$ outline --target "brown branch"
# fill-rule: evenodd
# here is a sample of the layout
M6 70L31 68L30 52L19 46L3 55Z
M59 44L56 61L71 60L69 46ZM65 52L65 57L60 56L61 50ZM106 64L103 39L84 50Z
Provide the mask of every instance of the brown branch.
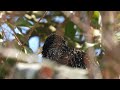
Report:
M35 23L35 25L31 28L28 30L30 31L26 37L24 38L26 39L24 43L23 42L23 46L27 41L31 35L33 31L34 31L36 27L43 18L44 18L48 11L45 11L45 12L41 18L39 19L37 23Z
M45 12L41 18L40 18L36 24L40 24L39 23L45 16L48 12L49 11L45 11Z
M85 23L84 23L80 21L80 17L78 17L73 14L72 14L68 11L62 11L65 16L69 18L70 18L70 20L80 28L85 32L87 32L90 28L90 26L89 26L87 21L89 20L85 20ZM84 16L83 15L83 17L84 17ZM86 25L86 23L87 23L87 24Z
M12 30L14 34L12 35L14 35L16 40L20 43L20 46L23 46L22 42L20 40L17 36L14 30L12 29L10 30Z
M72 22L78 26L78 27L82 29L85 35L86 39L86 41L92 43L93 41L93 39L92 34L93 30L90 25L89 23L89 19L87 17L86 12L83 12L79 14L82 15L85 20L83 21L85 22L81 22L80 19L80 17L74 16L76 15L69 13L71 12L63 11L62 11L64 15L65 15L70 18ZM89 62L87 64L88 70L91 78L96 78L94 79L98 78L101 79L102 77L100 68L96 60L95 51L93 47L89 47L91 48L88 48L87 52L88 54ZM84 13L84 15L81 14Z
M105 12L101 12L102 18L103 27L101 28L103 29L102 32L102 44L105 50L105 54L101 61L102 61L102 63L104 67L103 69L104 73L103 72L104 78L119 78L120 70L119 71L120 66L119 68L120 64L120 54L119 56L120 51L120 47L118 41L117 41L115 37L114 39L114 32L116 28L114 27L116 22L115 23L116 15L115 17L116 13L114 10L114 12L112 11L107 11ZM105 73L104 75L105 72L110 73L106 75ZM111 72L112 68L113 70L111 74ZM115 67L118 66L117 68Z

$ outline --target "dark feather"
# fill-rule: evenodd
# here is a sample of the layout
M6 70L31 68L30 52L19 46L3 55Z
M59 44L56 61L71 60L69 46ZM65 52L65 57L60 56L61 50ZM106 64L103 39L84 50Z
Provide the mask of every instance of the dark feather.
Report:
M53 60L61 64L63 64L71 67L82 68L86 68L86 66L84 62L85 53L81 50L76 50L78 49L71 48L67 46L66 42L63 37L60 36L55 34L51 34L46 40L44 44L42 53L43 57L47 58L51 60Z

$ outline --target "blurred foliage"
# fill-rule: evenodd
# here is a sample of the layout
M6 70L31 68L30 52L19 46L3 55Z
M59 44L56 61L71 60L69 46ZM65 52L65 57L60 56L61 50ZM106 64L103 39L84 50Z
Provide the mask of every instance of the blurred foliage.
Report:
M38 36L40 40L39 46L41 49L41 43L45 43L44 42L48 35L49 35L52 33L56 33L62 36L64 36L67 41L69 46L77 48L81 48L82 50L86 50L88 47L87 42L86 44L85 37L83 31L67 18L62 12L58 11L47 11L47 13L42 19L40 22L38 22L45 12L46 11L0 11L0 45L4 47L16 48L27 54L30 53L34 53L30 47L29 46L29 39L34 36ZM99 54L97 53L96 55L99 60L102 58L104 50L103 49L101 45L101 43L99 39L101 38L100 33L101 35L101 16L99 11L88 11L88 15L90 19L90 24L98 33L94 35L93 34L94 40L93 45L95 49L100 49ZM2 62L0 65L0 78L4 78L4 75L7 74L7 68L4 68L4 65L7 65L9 68L9 66L14 64L15 62L12 60L7 60L6 58L2 58L2 56L0 56L0 62ZM120 40L120 34L119 32L115 32L117 33L115 34L118 40ZM33 32L31 34L31 28L34 28ZM119 19L120 19L120 14L116 17ZM80 12L78 10L78 16ZM36 25L34 24L39 23ZM10 29L10 30L8 29L9 27ZM7 26L4 25L6 24ZM28 41L27 39L28 36ZM34 45L34 42L33 43Z
M64 15L62 12L58 11L48 11L47 13L42 19L39 23L38 22L38 20L42 17L45 12L46 11L1 11L0 14L1 15L0 22L0 38L1 42L3 39L2 46L7 47L16 48L22 51L27 54L29 53L33 53L32 49L29 46L28 42L30 38L34 36L38 36L40 40L40 43L44 43L44 42L48 35L49 35L52 33L56 33L64 36L67 41L68 41L68 45L72 47L80 48L84 50L88 49L87 48L85 42L85 38L83 33L81 29L79 28L65 16ZM98 11L93 11L91 15L92 15L91 20L91 25L96 28L99 29L98 21L100 16ZM2 71L7 71L3 69L2 64L0 66L1 75L0 77L3 78L2 76L4 76L3 73L5 74L7 73ZM33 32L30 35L31 29L32 28L34 28ZM2 60L4 65L6 62L6 60ZM12 62L8 60L8 62L6 63L12 64ZM10 39L10 35L15 38ZM7 24L7 27L4 26L4 24ZM26 38L29 36L28 41ZM35 25L37 22L38 24L36 26ZM10 30L7 29L10 28ZM17 31L15 30L16 28L17 30ZM96 47L99 48L101 47Z
M16 61L16 60L8 58L3 58L4 62L3 60L0 64L0 79L5 78L5 76L9 74L12 67L15 65ZM1 58L0 57L0 59L1 59Z

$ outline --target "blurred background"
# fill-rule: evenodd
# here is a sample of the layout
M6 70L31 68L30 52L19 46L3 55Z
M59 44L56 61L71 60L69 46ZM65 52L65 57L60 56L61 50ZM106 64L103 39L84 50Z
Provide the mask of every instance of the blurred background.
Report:
M118 57L119 51L119 41L120 37L119 28L119 22L120 16L119 12L112 12L107 11L103 12L97 11L0 11L0 45L1 47L10 48L15 48L25 53L26 54L34 54L39 56L41 58L37 61L41 63L41 59L42 55L41 56L42 47L44 44L45 40L51 33L55 33L65 38L69 47L72 47L80 49L86 52L87 52L88 48L90 47L94 48L95 55L96 61L97 62L99 63L99 67L104 78L117 78L119 77L119 73L120 71L118 70L120 57ZM9 67L16 62L11 60L11 59L0 56L0 78L4 78L4 76L8 71L8 66ZM108 61L111 61L112 58L112 61L116 61L108 65ZM89 30L86 30L87 26L88 26L93 29ZM7 67L4 67L7 62ZM114 54L110 53L112 51ZM114 67L113 66L117 65L118 66ZM89 39L92 37L90 41ZM112 69L108 69L111 68L112 66ZM114 48L115 51L113 51ZM80 23L85 23L83 24Z

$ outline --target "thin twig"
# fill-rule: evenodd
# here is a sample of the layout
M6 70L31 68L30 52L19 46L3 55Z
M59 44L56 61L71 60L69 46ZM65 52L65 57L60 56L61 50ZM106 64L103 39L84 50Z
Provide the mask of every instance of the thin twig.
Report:
M40 18L36 24L40 24L39 23L45 16L48 12L49 11L45 11L45 12L41 18Z
M14 35L16 40L20 43L20 46L23 46L22 42L20 41L16 34L14 30L11 31L13 31L13 35Z
M43 18L44 18L48 11L45 11L45 12L41 18L39 19L37 23L35 23L35 25L31 28L28 30L30 31L26 37L25 36L26 40L23 44L24 45L27 41L31 35L33 31L34 31L36 27Z

